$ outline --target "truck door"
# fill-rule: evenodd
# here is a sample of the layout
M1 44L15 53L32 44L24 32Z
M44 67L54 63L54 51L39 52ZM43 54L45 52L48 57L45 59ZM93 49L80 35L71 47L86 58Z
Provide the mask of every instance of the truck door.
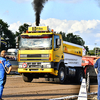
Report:
M54 44L53 57L54 58L53 61L55 62L59 62L61 59L62 52L61 48L61 44L60 46L55 45L57 44L57 39L60 39L59 35L54 35Z

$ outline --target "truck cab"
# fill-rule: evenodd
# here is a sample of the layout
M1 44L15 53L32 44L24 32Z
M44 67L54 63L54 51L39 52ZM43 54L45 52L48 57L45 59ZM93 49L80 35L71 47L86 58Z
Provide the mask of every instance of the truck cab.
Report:
M60 34L57 34L50 30L48 26L40 27L29 27L28 29L28 33L25 33L21 34L20 43L19 42L18 59L19 64L18 71L19 73L23 75L24 82L25 81L30 81L34 78L44 77L48 77L57 76L58 74L57 62L58 62L62 61L64 57L63 54L63 49L62 38ZM26 78L27 76L27 80L25 80Z

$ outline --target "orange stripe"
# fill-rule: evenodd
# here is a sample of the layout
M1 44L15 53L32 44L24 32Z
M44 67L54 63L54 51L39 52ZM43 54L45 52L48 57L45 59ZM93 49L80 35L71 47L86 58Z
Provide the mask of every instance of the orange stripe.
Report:
M1 63L2 63L1 59L0 62Z

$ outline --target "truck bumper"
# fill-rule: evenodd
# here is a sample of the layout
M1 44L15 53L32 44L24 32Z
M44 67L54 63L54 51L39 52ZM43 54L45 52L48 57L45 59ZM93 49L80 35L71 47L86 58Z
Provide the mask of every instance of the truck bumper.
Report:
M47 68L43 69L39 68L38 69L34 69L30 68L32 69L24 68L18 68L18 73L21 73L19 74L24 73L48 73L52 74L56 76L58 75L58 70L54 70L53 68Z

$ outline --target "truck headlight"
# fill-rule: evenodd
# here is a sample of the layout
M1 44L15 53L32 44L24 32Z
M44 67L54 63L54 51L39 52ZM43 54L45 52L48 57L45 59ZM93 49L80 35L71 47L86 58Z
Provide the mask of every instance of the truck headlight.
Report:
M43 63L41 64L43 68L51 68L51 63Z
M23 58L28 56L25 54L21 54L20 57Z
M41 57L49 57L49 54L41 54Z
M48 63L47 68L51 68L51 65L49 64Z
M18 67L21 68L22 68L22 64L24 63L18 63Z
M22 65L19 65L19 68L22 68Z

